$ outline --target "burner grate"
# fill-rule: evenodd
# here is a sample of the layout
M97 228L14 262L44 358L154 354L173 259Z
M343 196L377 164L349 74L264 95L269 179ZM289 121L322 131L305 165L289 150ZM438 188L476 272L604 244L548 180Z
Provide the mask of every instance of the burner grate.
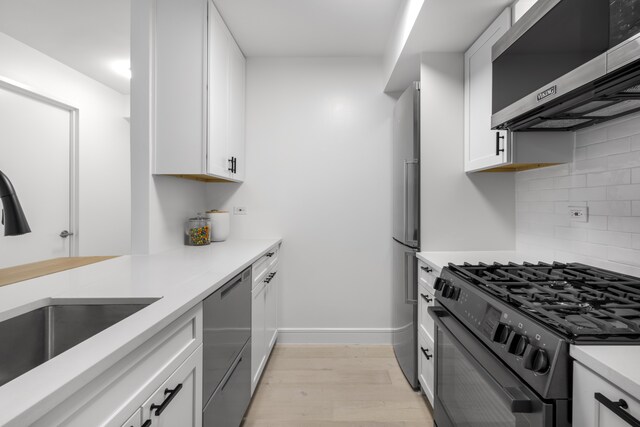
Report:
M449 269L463 279L502 301L557 331L573 341L594 340L603 340L614 337L640 338L640 278L633 277L576 263L565 264L556 262L552 264L542 263L477 264L449 265Z

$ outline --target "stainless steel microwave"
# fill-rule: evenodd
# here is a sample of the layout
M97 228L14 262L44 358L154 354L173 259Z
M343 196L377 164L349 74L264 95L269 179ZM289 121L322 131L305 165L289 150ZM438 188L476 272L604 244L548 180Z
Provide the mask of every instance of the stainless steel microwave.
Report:
M492 55L493 80L492 99L492 128L515 131L545 131L574 130L640 111L640 0L540 0L493 46Z

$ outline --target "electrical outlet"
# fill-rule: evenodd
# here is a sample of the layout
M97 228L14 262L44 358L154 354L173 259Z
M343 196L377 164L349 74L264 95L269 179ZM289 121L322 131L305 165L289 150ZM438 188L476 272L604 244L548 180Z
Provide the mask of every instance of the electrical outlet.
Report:
M572 221L577 222L588 222L588 207L584 206L569 206L569 214Z
M245 207L234 207L234 215L246 215L247 213L247 208Z

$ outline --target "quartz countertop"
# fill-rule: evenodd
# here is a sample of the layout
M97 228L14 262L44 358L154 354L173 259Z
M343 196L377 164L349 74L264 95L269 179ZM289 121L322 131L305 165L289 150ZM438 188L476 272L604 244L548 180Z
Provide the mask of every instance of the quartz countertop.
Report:
M25 281L0 288L0 322L40 306L50 298L160 298L159 300L56 357L0 387L0 425L25 425L43 415L109 368L125 356L197 304L255 261L261 256L280 243L280 239L261 240L232 240L203 247L184 247L158 254L125 256Z
M628 394L640 400L640 368L637 361L640 360L640 345L572 345L570 349L570 354L573 358Z

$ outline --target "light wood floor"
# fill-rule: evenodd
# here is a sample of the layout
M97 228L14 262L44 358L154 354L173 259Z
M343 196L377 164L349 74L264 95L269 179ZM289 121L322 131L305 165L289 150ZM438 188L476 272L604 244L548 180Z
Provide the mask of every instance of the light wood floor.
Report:
M394 357L392 348L388 346L277 345L274 349L246 416L243 427L295 427L348 426L353 427L412 426L433 426L432 416L426 402L420 394L413 391L404 377Z

